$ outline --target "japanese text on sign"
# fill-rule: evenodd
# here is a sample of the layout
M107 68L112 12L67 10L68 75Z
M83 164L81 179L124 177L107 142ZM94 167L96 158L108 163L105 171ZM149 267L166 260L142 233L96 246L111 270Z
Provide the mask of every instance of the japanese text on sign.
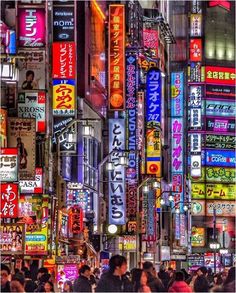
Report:
M17 173L18 165L18 149L16 148L1 148L0 151L0 181L7 182L12 182L17 181L17 177L18 171Z
M1 199L0 203L1 207L0 209L1 211L1 218L17 218L18 216L18 184L15 184L10 183L6 184L1 184Z
M235 68L217 67L210 66L206 66L206 83L219 84L223 84L230 85L234 86L235 84L236 75Z
M176 172L183 171L183 119L181 118L172 118L172 168L173 172Z
M183 79L183 72L179 72L175 73L171 73L171 116L174 117L179 117L183 116L183 97L184 99L183 84L184 80Z

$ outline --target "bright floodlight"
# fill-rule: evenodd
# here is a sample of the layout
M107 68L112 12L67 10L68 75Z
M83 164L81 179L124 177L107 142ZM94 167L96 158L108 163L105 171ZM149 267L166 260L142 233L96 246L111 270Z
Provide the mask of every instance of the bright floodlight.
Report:
M111 225L108 226L108 232L111 234L115 234L117 232L118 228L116 225L111 224Z

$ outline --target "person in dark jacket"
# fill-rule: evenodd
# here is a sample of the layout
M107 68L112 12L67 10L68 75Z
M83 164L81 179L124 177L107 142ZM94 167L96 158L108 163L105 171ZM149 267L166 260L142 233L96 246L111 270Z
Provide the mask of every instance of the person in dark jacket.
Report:
M74 292L92 292L92 287L90 281L91 270L89 266L88 265L84 265L80 268L79 272L79 276L78 279L75 280L74 285Z
M207 279L205 275L203 274L199 276L195 279L194 286L194 292L209 292L209 284Z
M125 257L120 255L116 255L112 256L109 262L109 271L103 274L100 279L97 286L96 291L97 292L132 292L133 290L132 283L130 282L125 274L127 269L127 262Z
M181 272L176 272L175 275L175 280L169 289L168 292L192 292L192 290L188 284L184 281L185 277L184 278L184 274L181 270Z
M160 270L158 274L159 279L161 280L163 285L165 289L166 292L168 289L168 285L170 281L170 277L168 273L166 271L164 266L162 264L160 267Z
M167 291L164 287L162 282L161 281L158 277L154 275L154 267L152 263L147 261L143 263L143 269L147 274L148 279L147 284L148 288L149 286L151 290L153 292L165 292Z
M9 278L8 280L10 274L10 270L9 267L4 264L1 264L1 292L10 292L10 285Z

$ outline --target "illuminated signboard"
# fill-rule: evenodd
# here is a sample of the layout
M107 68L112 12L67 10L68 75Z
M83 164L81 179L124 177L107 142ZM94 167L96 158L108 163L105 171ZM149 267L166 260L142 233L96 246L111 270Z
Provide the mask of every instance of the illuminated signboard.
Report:
M200 37L202 34L202 15L200 14L191 14L190 19L190 36L193 37Z
M215 262L214 253L210 252L208 253L204 253L204 266L212 268L213 271L215 265L214 264ZM216 255L216 272L219 272L221 267L221 259L219 254L217 252ZM222 2L224 1L220 1L218 2Z
M202 228L193 226L192 229L191 241L191 245L194 247L204 247L205 245L205 228Z
M175 117L182 116L183 116L183 99L184 95L183 82L184 82L183 78L183 72L178 72L174 73L171 73L171 116Z
M235 133L235 119L231 119L211 117L206 117L206 130L209 131L220 133Z
M209 166L219 166L226 167L235 168L235 152L230 150L206 150L206 165Z
M201 127L201 109L199 108L191 108L190 111L190 128L193 129L201 129L202 125Z
M229 10L231 9L231 5L230 1L221 1L217 0L219 1L209 1L209 7L214 7L218 6L227 9L225 10Z
M74 33L75 29L74 22L74 7L66 7L62 6L58 7L54 6L53 9L53 41L57 42L58 41L74 41ZM53 4L55 4L55 1L53 1Z
M123 235L125 236L119 237L119 250L122 251L132 251L136 252L137 247L136 249L137 243L136 236L127 235Z
M0 148L0 163L1 161L0 168L0 181L3 182L13 182L18 180L18 149L16 148Z
M0 109L0 148L6 147L7 145L7 126L6 128L7 122L7 110L5 109Z
M139 66L142 70L145 73L146 73L149 69L154 67L154 68L158 66L158 64L157 60L155 60L151 58L141 54L139 54L139 57L138 62ZM140 80L141 84L145 84L146 80L147 79L143 77L146 75L144 73L143 76L140 74Z
M205 199L230 200L235 200L236 198L236 185L232 184L222 184L218 183L214 184L206 183L207 184L201 183L192 183L191 186L191 192L192 198L197 199Z
M19 154L18 159L19 157L19 174L20 180L24 179L25 180L35 180L35 163L36 151L35 147L36 135L35 119L22 118L18 118L8 117L8 147L17 147Z
M210 134L206 134L204 140L205 138L205 147L207 148L218 149L235 149L236 147L236 137L233 135L224 135Z
M202 40L200 39L190 39L190 61L199 62L197 61L202 61Z
M45 133L46 129L45 116L45 103L46 105L45 92L40 91L42 92L29 92L19 93L18 96L18 117L25 118L35 118L36 120L36 132Z
M190 149L191 153L201 153L201 134L197 133L192 133L188 136L190 136Z
M136 219L137 213L137 184L127 184L126 195L126 216L130 219Z
M75 80L53 80L53 115L56 116L74 116L75 114Z
M190 173L193 178L197 178L201 177L202 172L201 159L201 155L191 155L190 160Z
M161 144L160 131L153 129L147 129L146 134L146 152L147 174L155 174L158 176L156 177L161 177Z
M192 0L191 3L191 13L198 14L196 13L200 13L202 12L201 5L201 1L197 0Z
M29 181L31 180L27 180L23 181L21 180L19 181L20 193L24 193L26 194L31 193L35 194L39 193L43 193L43 172L42 168L36 168L35 171L35 180Z
M207 182L218 183L216 182L223 183L236 183L236 171L234 168L216 167L207 167L207 166L202 168L202 176L199 178L193 178L195 182L196 181L202 181L206 180Z
M136 179L138 172L138 165L136 151L135 153L136 148L136 126L137 104L136 96L137 78L137 65L136 54L128 54L126 57L126 102L127 124L127 149L135 152L133 153L129 153L129 164L126 173L127 179Z
M69 233L74 234L80 234L83 230L83 219L84 215L83 213L83 209L77 206L76 206L69 208Z
M206 100L205 103L205 115L209 116L213 116L230 117L235 117L236 115L236 113L235 102L223 101L218 101Z
M53 59L52 70L52 78L67 79L74 79L75 77L75 64L76 60L75 51L75 43L73 42L56 42L52 44L52 55Z
M28 255L46 255L48 252L48 225L44 223L40 230L32 232L26 232L25 239L25 254Z
M216 216L227 217L235 217L235 201L219 201L216 200L212 201L206 201L206 216L213 216L214 212L214 208L216 211Z
M23 58L19 58L17 62L18 63L19 73L19 78L18 85L21 90L45 90L46 86L45 85L46 72L45 67L45 51L41 50L31 49L33 50L18 50L18 54Z
M137 96L138 100L138 103L137 108L138 106L137 113L137 148L140 152L141 168L140 166L141 171L141 175L145 173L145 146L144 148L145 143L145 139L144 134L145 136L144 117L144 92L138 92Z
M109 38L108 42L109 46L108 52L109 52L109 86L109 109L122 111L125 107L125 88L124 90L125 82L125 6L118 4L109 5Z
M18 30L19 46L22 47L43 47L45 44L45 23L46 25L45 16L45 9L43 8L18 8Z
M43 205L43 201L46 202L49 200L45 198L40 195L22 195L21 193L19 200L19 211L18 216L19 218L28 217L33 217L37 216L37 213L41 212L42 207Z
M187 246L187 239L186 228L187 230L186 223L187 225L186 221L186 217L185 214L180 214L180 246L185 247Z
M144 241L151 242L156 240L156 217L155 198L155 190L152 190L148 192L147 196L144 200L146 201L146 216L145 235L143 235L142 240Z
M73 264L58 264L57 267L57 273L58 271L57 278L57 282L59 285L60 281L64 284L65 280L65 279L70 281L73 282L78 277L79 271L78 273L78 268L77 263ZM64 272L64 274L61 274L61 272Z
M188 82L193 83L197 83L204 82L204 67L202 67L200 62L191 62L189 67L188 65Z
M2 224L0 227L0 249L1 255L23 254L24 254L24 246L23 248L24 240L25 230L22 224L9 224L11 225Z
M7 184L2 184L0 185L1 189L1 197L0 206L1 218L17 218L18 216L18 184L10 183L5 183Z
M119 157L123 154L114 150L125 150L125 119L109 119L109 152L114 151L111 155L111 160L114 164L114 168L109 174L109 224L122 225L126 224L126 209L125 188L125 168L119 164Z
M143 43L145 48L151 49L153 59L154 58L158 58L158 31L153 29L144 29L143 32Z
M83 209L83 211L84 213L89 212L91 212L92 206L91 197L89 193L87 191L79 189L69 189L67 185L66 196L66 206L69 207L76 205Z
M232 100L234 101L236 97L235 94L235 86L227 86L206 84L206 99L213 99L228 100Z
M236 73L235 68L220 67L206 66L206 75L205 79L206 83L216 84L218 85L222 84L235 86L235 81Z
M205 216L205 200L192 200L191 205L191 211L193 216Z
M68 227L69 217L67 213L63 213L62 211L59 211L58 225L59 225L58 229L59 233L59 239L68 239Z
M172 118L171 125L173 126L171 127L172 133L172 172L178 172L183 171L183 125L183 118Z

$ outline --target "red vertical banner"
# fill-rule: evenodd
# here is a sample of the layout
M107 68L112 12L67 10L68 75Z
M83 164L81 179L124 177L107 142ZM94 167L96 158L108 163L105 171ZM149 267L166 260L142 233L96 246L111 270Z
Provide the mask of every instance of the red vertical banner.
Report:
M70 233L74 234L78 234L82 232L83 230L83 212L82 208L78 207L79 206L75 206L71 208L70 207L69 214L69 227Z
M109 95L109 110L119 111L123 111L125 108L125 5L114 4L109 6L109 58Z
M1 184L1 197L0 206L1 214L1 218L17 218L18 216L18 184L8 183L6 184Z
M190 61L195 61L193 62L202 61L202 40L200 39L191 39L190 42Z

